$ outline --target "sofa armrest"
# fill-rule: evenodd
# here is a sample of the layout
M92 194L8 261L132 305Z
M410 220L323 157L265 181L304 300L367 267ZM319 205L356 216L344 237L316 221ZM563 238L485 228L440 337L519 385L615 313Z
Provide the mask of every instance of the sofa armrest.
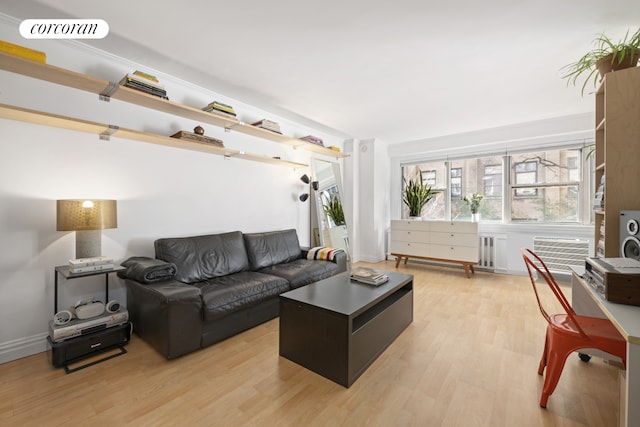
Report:
M202 324L202 300L199 288L172 279L150 284L144 284L131 279L126 279L127 293L127 308L136 333L144 339L168 359L174 358L201 348Z
M331 262L335 262L338 266L340 274L342 272L348 271L347 270L347 258L348 260L347 253L344 251L336 254L334 260Z
M335 254L334 259L330 261L338 265L338 273L342 272L347 271L347 261L348 259L347 254L344 250ZM301 258L306 259L310 248L308 247L301 247Z

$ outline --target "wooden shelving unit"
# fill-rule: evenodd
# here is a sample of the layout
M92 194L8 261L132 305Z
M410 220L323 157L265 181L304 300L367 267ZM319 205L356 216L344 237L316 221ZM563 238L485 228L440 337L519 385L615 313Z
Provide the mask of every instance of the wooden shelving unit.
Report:
M348 157L349 155L296 138L283 135L250 125L230 116L210 112L147 94L137 90L121 86L116 83L24 58L0 51L0 69L49 82L97 94L105 98L111 98L203 123L209 124L253 136L261 139L283 144L336 158Z
M49 126L95 134L104 138L115 137L131 140L202 152L232 158L238 158L284 166L291 166L297 168L305 167L309 165L259 155L246 153L238 150L218 147L210 144L191 141L123 128L101 123L94 122L17 107L4 104L0 104L0 118L2 118Z
M620 210L640 210L640 191L637 186L640 181L640 68L635 67L606 74L603 82L596 93L595 136L596 149L595 158L596 169L595 184L599 185L605 175L604 194L604 209L595 211L595 256L608 257L620 257Z

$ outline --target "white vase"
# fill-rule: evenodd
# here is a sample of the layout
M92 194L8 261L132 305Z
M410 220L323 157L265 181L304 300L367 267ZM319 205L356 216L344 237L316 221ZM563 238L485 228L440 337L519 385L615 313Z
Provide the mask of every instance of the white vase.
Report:
M422 217L420 216L410 216L409 219L412 220L418 221L422 220Z
M471 217L471 221L474 222L479 222L481 217L481 214L479 213L472 213Z

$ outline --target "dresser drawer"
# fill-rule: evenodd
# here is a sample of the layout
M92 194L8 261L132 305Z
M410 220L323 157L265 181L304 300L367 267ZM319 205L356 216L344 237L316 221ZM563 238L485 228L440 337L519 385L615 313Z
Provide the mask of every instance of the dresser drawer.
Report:
M426 257L430 257L430 245L426 243L417 243L397 241L392 240L390 243L390 252L398 254L419 256Z
M429 243L430 237L430 233L425 231L394 230L391 230L391 240L394 241L408 242L423 243Z
M440 245L432 244L430 250L433 258L438 258L446 260L466 261L470 262L477 263L479 259L479 253L477 247L454 246L450 245Z
M444 232L467 233L477 233L478 223L472 222L463 222L435 221L431 221L431 231L436 232Z
M429 234L431 239L430 243L442 245L459 246L473 247L477 248L478 244L478 238L477 234L462 233L452 232L433 232Z
M391 231L399 230L412 231L424 231L428 232L430 229L431 221L403 220L391 220Z

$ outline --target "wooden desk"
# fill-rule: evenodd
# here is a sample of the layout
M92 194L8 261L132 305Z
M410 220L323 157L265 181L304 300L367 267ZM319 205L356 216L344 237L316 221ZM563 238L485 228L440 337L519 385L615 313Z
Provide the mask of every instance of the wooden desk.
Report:
M572 268L572 305L577 313L596 317L609 318L627 342L626 365L626 380L621 390L620 426L629 427L640 426L640 381L640 307L609 302L582 278L585 268ZM588 350L586 353L591 354Z

